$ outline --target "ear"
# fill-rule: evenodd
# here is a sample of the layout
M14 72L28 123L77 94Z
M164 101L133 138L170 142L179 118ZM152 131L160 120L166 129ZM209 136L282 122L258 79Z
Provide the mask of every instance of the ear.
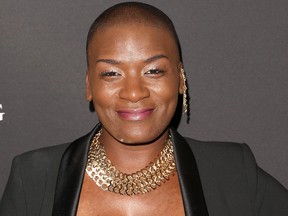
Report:
M86 74L86 100L90 102L92 101L92 96L89 80L89 72L87 69Z
M186 81L184 75L185 77L184 72L184 70L182 73L183 67L183 66L182 62L179 62L178 67L179 83L179 94L184 94L185 90L184 87L185 89L185 83Z

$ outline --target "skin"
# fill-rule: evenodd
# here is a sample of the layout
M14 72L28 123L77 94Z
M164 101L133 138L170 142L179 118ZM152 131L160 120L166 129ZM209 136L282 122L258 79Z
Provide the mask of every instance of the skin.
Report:
M100 140L106 151L107 156L117 168L123 172L130 173L140 170L156 158L168 137L168 126L175 112L179 93L183 94L183 80L180 73L181 65L176 44L169 32L164 28L146 25L135 25L130 23L101 28L94 36L89 47L88 58L89 66L86 77L86 97L88 101L93 101L96 113L103 126L103 131ZM129 197L103 191L86 175L83 183L77 215L184 215L182 200L177 175L173 176L170 180L154 191L144 195ZM98 203L96 207L93 203ZM109 202L109 208L106 207Z

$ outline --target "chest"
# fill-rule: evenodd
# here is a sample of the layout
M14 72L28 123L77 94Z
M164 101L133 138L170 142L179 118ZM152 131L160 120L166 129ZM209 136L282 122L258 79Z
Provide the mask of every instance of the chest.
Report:
M100 216L116 215L120 216L145 215L160 215L167 216L184 215L184 208L177 176L175 175L168 181L163 184L155 190L145 194L134 196L125 196L101 190L88 176L85 176L80 197L79 205L78 207L77 216Z

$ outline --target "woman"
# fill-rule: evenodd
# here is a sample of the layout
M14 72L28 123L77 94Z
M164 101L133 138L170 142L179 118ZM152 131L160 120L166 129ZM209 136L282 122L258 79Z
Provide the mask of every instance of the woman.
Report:
M86 75L86 99L93 104L100 122L90 133L69 144L65 144L29 152L14 158L11 174L0 205L0 216L13 215L79 215L189 215L198 216L213 215L217 216L288 215L288 191L257 166L250 150L246 145L231 143L202 142L183 137L174 130L171 123L177 107L179 94L183 96L183 109L187 109L185 77L178 38L172 23L165 14L152 6L140 3L123 3L114 6L103 12L94 22L89 31L87 42L87 57L88 67Z

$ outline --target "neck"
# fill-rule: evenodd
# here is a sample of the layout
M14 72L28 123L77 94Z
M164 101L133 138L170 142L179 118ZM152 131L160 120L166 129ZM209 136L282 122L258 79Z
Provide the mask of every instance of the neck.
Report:
M140 170L147 166L150 162L154 162L160 153L168 139L168 131L164 132L161 136L152 142L143 144L128 144L122 143L114 138L113 138L104 128L102 134L99 140L104 147L106 152L107 157L117 169L125 173L132 173Z

